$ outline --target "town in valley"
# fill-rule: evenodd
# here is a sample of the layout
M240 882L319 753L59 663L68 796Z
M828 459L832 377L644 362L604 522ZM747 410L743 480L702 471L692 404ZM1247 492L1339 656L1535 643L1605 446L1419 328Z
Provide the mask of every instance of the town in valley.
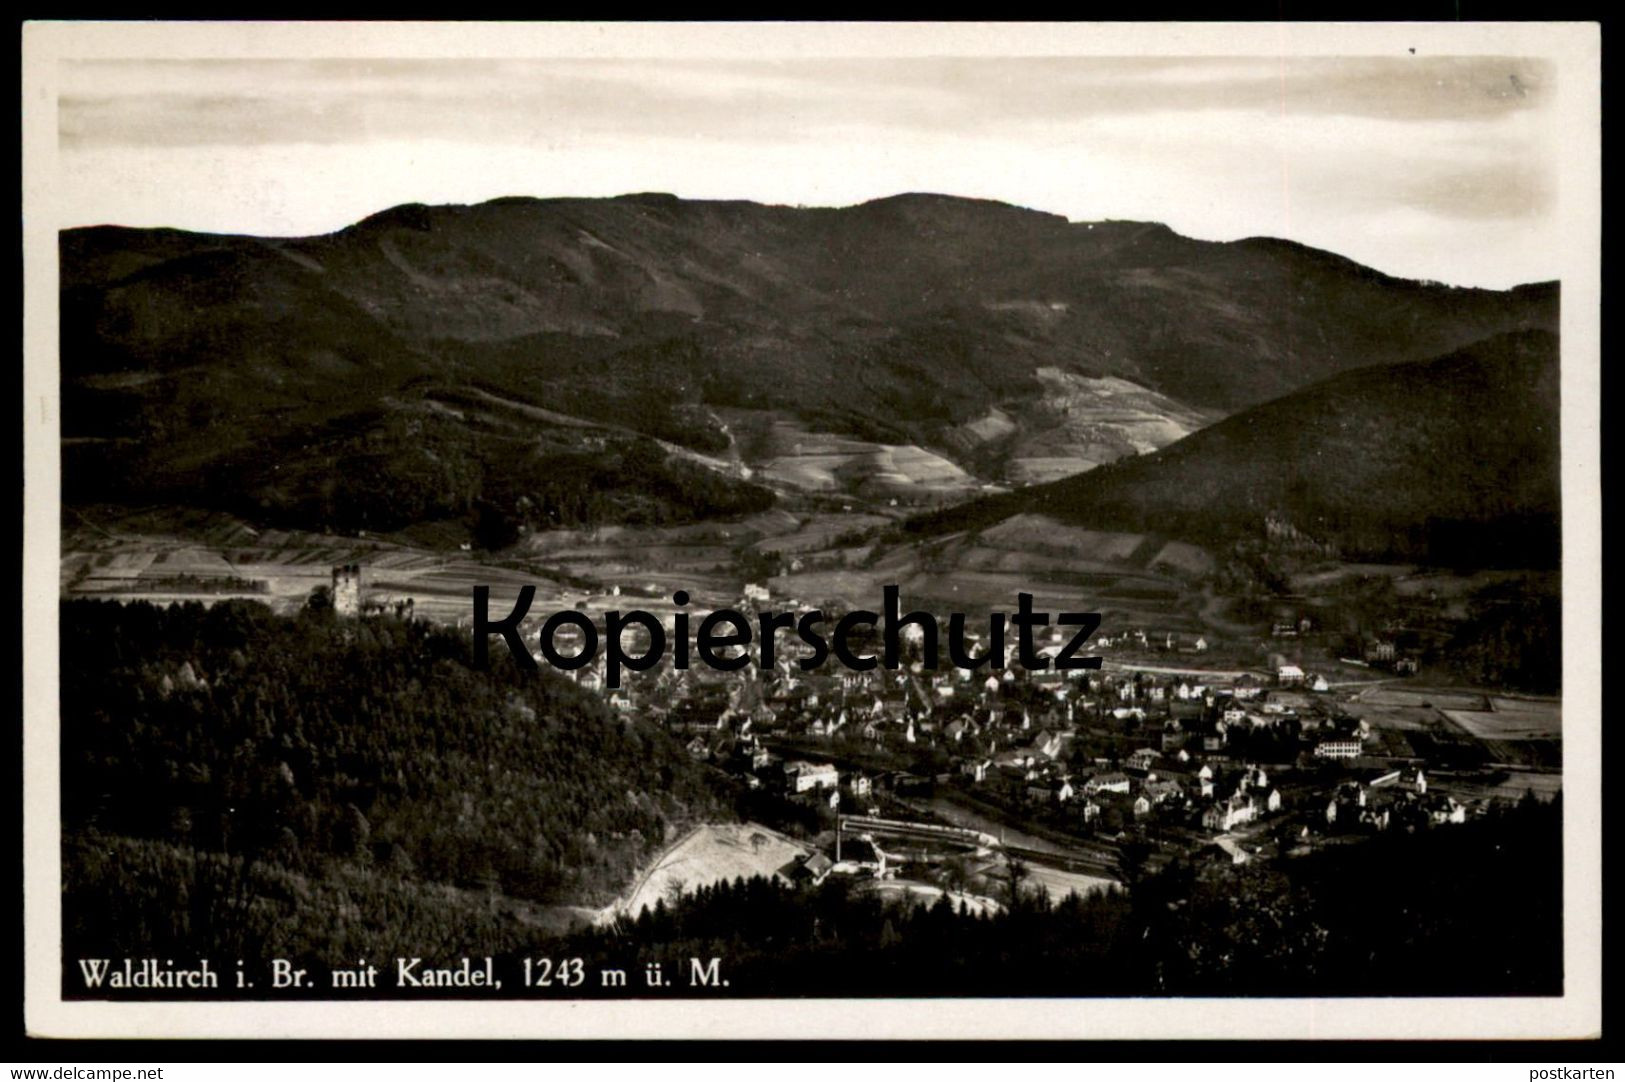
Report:
M62 232L61 783L64 958L279 958L314 974L388 958L580 959L589 970L627 972L682 958L723 957L732 995L1555 995L1563 983L1563 569L1557 281L1488 289L1398 278L1293 240L1197 240L1155 221L1079 220L985 199L912 192L834 208L642 194L599 199L505 197L469 205L401 204L323 236L259 237L94 226ZM876 610L894 587L903 610L935 615L943 642L936 667L906 624L899 666L800 665L795 635L780 635L777 662L638 669L549 664L538 635L550 614L577 613L604 643L607 613L647 612L672 643L681 613L849 613ZM958 668L947 654L955 613L980 657L996 615L1030 599L1032 612L1099 615L1083 651L1099 669L1025 665L1009 631L1003 667ZM474 643L476 595L498 619L528 599L518 634ZM564 657L587 651L583 625L562 624L548 642ZM1074 628L1038 633L1042 661L1068 650ZM637 625L618 635L625 657L646 653Z
M1428 682L1420 660L1444 640L1420 618L1410 626L1395 618L1351 636L1326 598L1278 601L1250 636L1233 624L1106 622L1089 644L1105 661L1098 671L1025 670L1013 657L1004 669L923 668L918 625L903 626L903 666L855 671L832 665L804 673L792 648L767 672L752 652L742 672L674 668L669 654L653 670L622 672L621 688L607 688L602 661L559 674L600 699L615 716L663 730L698 764L752 793L757 821L695 824L653 860L597 920L638 910L714 879L757 873L815 885L830 876L850 877L876 891L996 911L1017 889L1061 896L1107 889L1180 858L1220 877L1232 866L1282 861L1396 832L1444 830L1484 814L1494 803L1549 798L1561 788L1561 712L1555 697ZM466 600L459 611L453 591L484 573L514 592L520 577L512 562L482 563L469 554L438 555L363 538L325 543L346 552L367 551L375 564L289 565L241 536L236 556L178 541L151 546L115 586L92 569L120 564L85 554L69 591L170 602L235 596L331 605L338 619L429 620L469 628ZM730 589L713 565L697 593L746 613L821 605L832 620L849 604L844 598L785 593L799 585L827 588L832 554L757 547L744 550L754 568L777 573ZM589 578L586 560L560 570L551 604L591 614L602 641L604 612L634 607L661 613L668 636L673 630L672 573ZM1419 569L1383 569L1429 585L1411 599L1411 612L1445 611L1436 589L1447 579ZM1037 641L1038 656L1052 660L1069 636L1051 627ZM581 633L567 624L554 635L559 652L580 652ZM521 627L534 648L546 610L540 604ZM648 642L635 626L622 632L625 651L639 656ZM988 634L972 620L967 638L978 655ZM869 581L843 566L848 583Z

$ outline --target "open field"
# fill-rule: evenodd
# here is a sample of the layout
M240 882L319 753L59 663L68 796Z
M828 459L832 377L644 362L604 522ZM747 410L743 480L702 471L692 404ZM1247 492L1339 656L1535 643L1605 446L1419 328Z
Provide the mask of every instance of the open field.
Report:
M101 537L79 534L65 538L61 570L62 596L147 601L162 604L190 601L212 602L237 597L259 601L285 613L303 606L317 587L329 586L334 566L357 563L363 567L362 602L390 603L411 599L417 616L451 624L470 618L473 585L491 586L492 608L510 605L524 584L538 586L537 606L558 608L577 590L559 581L542 568L520 568L482 561L472 556L437 553L377 541L279 533L260 535L250 543L215 547L168 535Z
M979 540L987 546L1012 551L1038 553L1112 565L1130 561L1143 541L1142 535L1126 533L1099 531L1063 524L1046 516L1031 513L1016 515L979 533Z
M1089 893L1118 886L1116 880L1058 869L1030 862L1027 866L1027 878L1023 885L1031 891L1043 887L1051 899L1058 902L1072 892L1084 897Z
M699 827L661 855L650 869L634 884L624 902L611 906L609 910L635 916L645 908L680 891L690 891L701 886L742 877L786 875L799 859L812 851L809 847L757 823L716 824Z
M1561 704L1558 700L1504 696L1485 693L1378 685L1358 691L1343 706L1344 711L1369 723L1389 754L1431 757L1447 747L1479 749L1486 762L1534 772L1560 769L1562 763Z
M681 527L643 528L613 526L590 529L552 530L533 534L522 543L525 553L532 558L574 574L595 578L634 577L653 569L693 576L709 574L731 563L736 545L756 540L762 533L736 525L705 525Z
M1507 769L1491 775L1457 777L1446 775L1432 775L1429 780L1429 790L1446 793L1464 802L1489 799L1515 801L1532 792L1540 799L1550 799L1562 790L1562 774L1556 771Z
M1062 525L1040 515L1022 515L979 533L954 535L921 545L896 545L880 551L799 550L805 557L806 568L774 579L774 592L805 599L840 599L852 606L872 606L885 585L898 585L906 605L933 606L937 612L1013 611L1019 593L1031 593L1039 611L1091 611L1104 613L1111 626L1141 626L1196 631L1211 627L1203 615L1209 604L1191 582L1212 569L1212 557L1197 547L1147 535L1093 531Z
M413 601L417 616L453 623L468 621L474 584L491 586L493 606L508 606L527 582L539 587L533 613L573 608L594 612L629 606L669 612L674 591L687 590L695 606L723 607L737 601L745 581L740 560L771 553L791 572L765 580L775 599L810 607L834 600L855 607L876 607L885 585L899 585L905 605L943 612L1011 611L1020 592L1033 593L1038 611L1101 611L1109 625L1211 631L1207 598L1196 593L1190 579L1211 564L1203 550L1147 535L1111 533L1060 526L1041 516L1022 516L982 534L948 538L925 545L852 545L855 536L892 522L894 512L850 511L782 507L735 521L660 527L607 526L534 532L501 558L426 547L394 537L347 537L254 530L224 517L172 531L74 529L66 539L61 579L64 596L138 596L157 601L249 596L287 612L299 607L343 563L363 566L363 601Z
M1559 704L1501 700L1496 698L1495 703L1510 702L1509 707L1483 711L1446 709L1442 711L1450 720L1475 736L1485 740L1508 741L1554 739L1561 736L1561 709Z
M1469 692L1428 689L1384 685L1373 687L1360 693L1357 701L1370 705L1396 707L1430 707L1443 710L1475 711L1489 709L1488 702L1485 696Z
M1439 712L1431 707L1371 705L1357 698L1344 704L1344 709L1347 714L1365 721L1374 729L1421 732L1436 728L1441 724Z
M1015 438L1006 450L1003 477L1013 484L1040 483L1083 472L1130 454L1149 453L1178 440L1214 419L1128 380L1113 377L1095 378L1047 365L1034 371L1043 388L1042 398L1023 407L1019 425L1005 431L984 421L965 427L967 436L989 438L983 433L997 433L997 438Z
M1373 726L1413 730L1434 727L1442 721L1471 736L1486 742L1555 741L1561 738L1562 705L1558 700L1507 696L1465 691L1386 686L1376 686L1357 692L1348 705L1349 712L1370 721Z
M802 422L783 415L739 410L723 412L741 455L753 465L753 479L771 486L819 493L842 494L887 504L912 505L946 502L986 490L986 486L948 458L918 446L882 444L811 429Z
M888 525L892 520L884 516L859 512L849 513L830 513L790 516L793 520L783 531L766 535L754 545L760 551L791 555L812 553L839 548L838 539Z
M957 909L962 905L975 915L986 915L998 912L1003 908L998 901L984 896L949 890L930 884L907 880L884 880L870 883L867 888L880 896L889 898L907 896L928 906L933 905L946 894L951 905Z

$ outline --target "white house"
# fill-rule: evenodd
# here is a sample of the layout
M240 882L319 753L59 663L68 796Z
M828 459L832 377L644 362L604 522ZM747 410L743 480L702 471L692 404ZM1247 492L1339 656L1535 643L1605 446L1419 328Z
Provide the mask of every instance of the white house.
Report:
M1063 744L1062 736L1054 731L1044 730L1033 740L1032 747L1034 752L1052 760L1060 755Z
M835 765L826 763L816 764L803 761L794 761L784 765L786 785L790 792L797 794L820 789L836 789L839 785L839 774Z
M1157 750L1149 748L1140 748L1129 757L1128 763L1137 769L1148 770L1161 758L1161 754Z
M1094 776L1086 781L1084 786L1086 793L1093 795L1102 792L1115 792L1126 794L1130 791L1131 780L1127 775L1120 773L1107 773Z
M1227 799L1219 802L1207 809L1203 816L1203 825L1209 829L1227 831L1238 825L1252 821L1257 815L1257 808L1251 797L1244 794L1238 793Z
M1036 802L1066 803L1074 796L1074 789L1066 778L1046 780L1039 777L1027 787L1028 798Z
M1153 804L1158 804L1182 794L1182 789L1178 781L1153 779L1146 781L1142 787L1142 795Z

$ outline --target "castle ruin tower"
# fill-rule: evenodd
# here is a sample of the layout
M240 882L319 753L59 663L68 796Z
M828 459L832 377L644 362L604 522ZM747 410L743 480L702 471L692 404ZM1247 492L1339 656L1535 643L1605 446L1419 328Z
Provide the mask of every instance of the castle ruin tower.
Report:
M361 590L361 567L357 563L332 568L332 603L336 615L343 617L357 617L360 612Z

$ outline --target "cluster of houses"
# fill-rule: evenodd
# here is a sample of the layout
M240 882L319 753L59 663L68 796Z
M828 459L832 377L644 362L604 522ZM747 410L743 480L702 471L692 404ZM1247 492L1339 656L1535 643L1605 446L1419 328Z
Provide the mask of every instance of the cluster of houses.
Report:
M1353 829L1385 831L1397 825L1420 826L1465 823L1469 815L1469 808L1453 797L1435 792L1429 794L1425 769L1417 768L1413 771L1397 769L1381 770L1360 779L1350 779L1337 786L1326 803L1324 814L1328 830L1347 831Z
M1365 660L1367 664L1377 667L1389 669L1400 675L1414 675L1419 668L1416 658L1400 651L1396 642L1388 638L1378 638L1369 645L1365 653Z
M1034 744L995 756L964 761L960 768L970 785L997 784L1002 780L1007 794L1018 786L1027 804L1063 809L1087 825L1104 820L1140 820L1155 815L1222 833L1282 809L1284 798L1266 768L1250 763L1236 763L1228 754L1194 755L1184 746L1168 753L1146 746L1121 759L1096 758L1086 763L1065 753L1065 740L1056 747L1053 734L1045 733Z
M1088 825L1103 817L1139 819L1167 813L1219 833L1274 813L1294 796L1271 785L1267 769L1248 765L1261 760L1288 767L1332 762L1350 766L1366 756L1372 733L1364 722L1340 715L1322 680L1287 662L1265 672L1167 674L1128 670L1065 672L1010 667L999 672L834 669L804 674L791 658L766 673L750 668L736 674L666 668L639 675L611 694L611 705L659 720L684 742L690 754L795 797L824 793L836 804L841 781L833 767L792 760L775 776L763 740L897 753L902 758L932 750L961 783L1012 796L1029 805L1063 806ZM590 688L595 677L590 666L578 678Z
M875 779L819 761L818 747L892 757L900 765L931 761L934 780L966 786L1018 813L1110 833L1117 823L1160 822L1220 836L1289 810L1328 831L1383 830L1395 821L1461 822L1469 809L1425 790L1425 782L1348 781L1384 764L1366 722L1344 715L1325 678L1278 654L1266 669L1230 672L1125 663L1101 670L924 668L917 657L918 638L905 636L905 666L857 671L833 665L803 673L793 652L768 671L752 663L734 674L701 667L678 670L669 665L623 675L624 686L609 691L597 663L572 673L581 686L607 694L610 706L666 725L694 757L795 800L861 810L871 806ZM1094 639L1099 647L1199 655L1210 649L1203 636L1130 629ZM1313 633L1312 618L1277 622L1271 637L1288 640ZM1405 658L1389 639L1374 644L1371 663L1394 667ZM752 583L739 602L743 611L768 602L768 589ZM1054 657L1064 646L1059 628L1036 645L1040 656ZM781 758L768 750L768 743L801 750ZM971 633L971 653L983 647Z
M956 689L955 701L931 694L932 680L916 674L843 672L826 678L781 672L766 681L709 681L700 673L677 674L663 694L658 678L651 696L661 700L664 720L695 758L734 770L754 785L769 785L791 796L826 794L835 806L844 787L834 767L796 760L777 765L761 741L776 736L804 745L845 741L868 751L938 751L959 783L1014 797L1028 805L1065 807L1085 824L1121 816L1138 819L1170 811L1219 833L1281 809L1284 797L1264 769L1237 759L1235 745L1260 733L1315 734L1312 755L1338 742L1360 747L1370 732L1357 721L1326 718L1306 693L1246 676L1222 690L1182 680L1157 680L1134 674L1093 674L1067 684L1068 695L1046 694L1040 685L1018 694L1010 672ZM855 774L844 789L854 801L868 798L873 782ZM1089 756L1089 748L1126 750ZM1143 741L1129 752L1124 741Z

